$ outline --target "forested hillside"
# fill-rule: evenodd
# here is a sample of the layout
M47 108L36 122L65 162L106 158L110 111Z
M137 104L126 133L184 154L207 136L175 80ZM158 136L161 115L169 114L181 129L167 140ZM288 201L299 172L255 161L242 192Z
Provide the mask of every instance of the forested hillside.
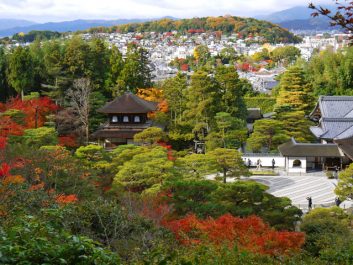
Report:
M295 36L287 30L282 28L279 26L266 21L262 21L251 18L244 18L238 17L226 16L224 17L209 17L186 19L177 20L165 19L142 23L133 23L106 28L102 27L89 29L89 32L120 32L124 33L131 32L162 32L177 31L181 33L190 33L210 31L221 31L228 34L235 33L240 37L245 38L250 38L259 37L263 42L278 43L282 42L285 43L297 43L301 39Z

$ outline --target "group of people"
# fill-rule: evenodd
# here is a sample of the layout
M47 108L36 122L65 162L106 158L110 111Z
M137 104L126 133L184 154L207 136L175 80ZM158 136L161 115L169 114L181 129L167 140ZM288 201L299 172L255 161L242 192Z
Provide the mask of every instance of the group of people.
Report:
M308 207L309 211L312 209L313 205L312 197L308 197L306 198L308 202ZM342 202L339 197L336 197L335 200L335 204L338 208Z
M259 170L260 170L262 166L262 162L260 158L256 161L256 169ZM252 162L249 158L247 162L248 169L249 168L252 166ZM276 168L275 167L276 162L275 159L272 159L272 169Z

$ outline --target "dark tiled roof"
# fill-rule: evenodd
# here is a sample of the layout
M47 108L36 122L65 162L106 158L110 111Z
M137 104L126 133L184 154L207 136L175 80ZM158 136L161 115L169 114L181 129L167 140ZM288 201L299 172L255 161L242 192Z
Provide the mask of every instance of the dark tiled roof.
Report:
M334 142L337 143L340 148L349 158L353 160L353 138L349 138L351 139L337 140Z
M321 113L321 116L325 118L353 118L353 97L351 96L320 96L319 101L310 116L313 116L318 109Z
M288 157L344 157L344 155L340 150L336 144L315 144L301 143L297 143L293 138L288 142L283 144L278 147L279 150L282 155Z
M310 115L313 119L320 118L318 127L310 127L311 131L317 138L333 140L334 139L344 139L353 136L353 96L320 96L318 103L313 111Z
M120 97L117 98L113 101L108 103L103 107L97 111L103 113L108 114L131 114L146 113L156 111L158 103L144 100L135 95L131 93L126 93Z
M319 99L318 106L320 109L322 117L327 118L353 118L353 96L321 96Z

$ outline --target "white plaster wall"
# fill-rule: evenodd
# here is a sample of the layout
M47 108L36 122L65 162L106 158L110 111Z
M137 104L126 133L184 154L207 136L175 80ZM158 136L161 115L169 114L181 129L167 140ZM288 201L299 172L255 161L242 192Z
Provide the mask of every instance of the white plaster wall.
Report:
M288 172L293 173L306 173L306 169L307 163L306 158L300 157L289 157L288 160ZM300 160L301 162L301 167L293 167L293 162L296 160Z
M258 156L248 155L244 154L242 157L245 165L249 165L247 163L248 159L250 159L252 163L251 166L256 167L257 160L260 159L261 161L261 165L264 167L272 167L272 159L275 159L275 167L279 167L284 168L285 166L285 157L279 156Z

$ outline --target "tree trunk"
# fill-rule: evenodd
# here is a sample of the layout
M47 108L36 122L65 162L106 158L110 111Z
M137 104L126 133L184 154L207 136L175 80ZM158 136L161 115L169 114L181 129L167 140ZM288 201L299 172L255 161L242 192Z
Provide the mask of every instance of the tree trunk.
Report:
M223 183L227 183L226 178L227 177L226 174L227 172L225 168L223 171Z
M85 126L86 140L86 145L88 145L89 139L89 126L87 125Z

